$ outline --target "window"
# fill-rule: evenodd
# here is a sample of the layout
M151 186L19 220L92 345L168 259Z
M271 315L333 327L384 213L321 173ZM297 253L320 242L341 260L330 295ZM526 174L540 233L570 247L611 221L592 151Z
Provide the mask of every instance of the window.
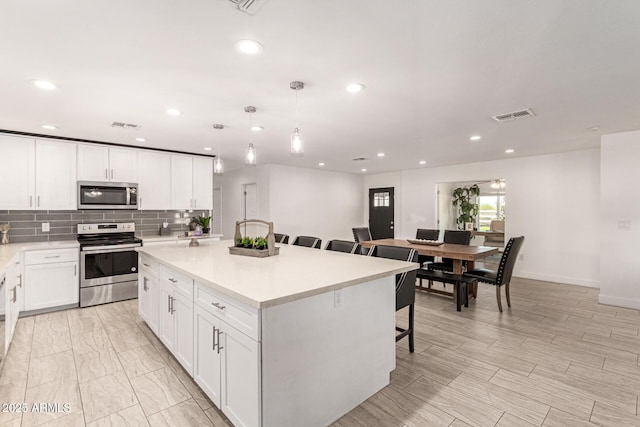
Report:
M390 205L390 193L388 192L381 192L379 193L374 193L373 202L373 206L376 207L389 207Z
M504 193L500 195L480 195L479 200L478 231L488 231L492 220L497 220L504 219L505 198Z

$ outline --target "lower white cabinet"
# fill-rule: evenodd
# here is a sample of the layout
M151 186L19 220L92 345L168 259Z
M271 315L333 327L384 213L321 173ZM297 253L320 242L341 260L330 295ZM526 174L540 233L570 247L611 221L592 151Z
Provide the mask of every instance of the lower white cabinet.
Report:
M4 322L5 334L4 332L5 342L4 350L8 350L13 336L19 315L21 302L19 289L23 287L21 267L19 260L15 259L10 262L3 279L4 287L0 287L0 292L5 292L4 299L0 298L0 300L5 301L5 305L0 310L5 317ZM0 359L4 357L4 354L0 354Z
M190 282L191 288L189 293L188 283L181 282L177 285L178 281L169 274L166 278L164 273L170 273L170 270L163 270L163 277L159 278L158 317L158 330L157 334L160 339L182 365L188 373L193 374L193 281Z
M25 265L24 270L25 278L25 310L28 311L75 304L79 304L79 289L78 248L70 249L32 251L25 252Z
M196 303L194 325L196 333L194 367L193 375L196 382L205 392L216 406L222 410L235 426L255 426L260 425L261 390L260 383L260 343L250 338Z
M158 288L159 287L157 275L151 270L141 266L138 277L138 298L139 314L147 323L150 328L154 333L158 334L159 305ZM142 266L144 264L140 263L138 264Z

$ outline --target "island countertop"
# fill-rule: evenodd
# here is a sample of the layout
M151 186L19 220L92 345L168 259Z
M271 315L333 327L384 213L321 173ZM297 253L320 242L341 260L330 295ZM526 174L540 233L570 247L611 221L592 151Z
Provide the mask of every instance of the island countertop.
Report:
M281 254L272 257L258 258L229 254L228 247L234 245L232 240L203 242L197 247L166 245L135 248L139 253L171 268L192 277L198 282L206 285L220 292L259 309L277 305L412 270L417 269L419 264L381 258L377 258L287 245L278 245Z

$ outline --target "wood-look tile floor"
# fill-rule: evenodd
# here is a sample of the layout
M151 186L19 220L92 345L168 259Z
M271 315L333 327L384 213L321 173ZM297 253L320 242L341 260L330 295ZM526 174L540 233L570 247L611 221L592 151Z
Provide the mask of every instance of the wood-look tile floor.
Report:
M451 299L417 292L416 301L416 352L409 354L407 339L397 344L396 370L391 375L391 384L334 423L335 427L358 426L640 426L638 399L640 392L640 311L597 304L598 289L521 279L514 279L511 289L512 307L499 314L493 287L481 284L478 299L458 313ZM217 410L137 315L137 300L102 306L71 310L21 319L0 381L0 402L70 403L70 411L59 413L0 413L0 425L107 426L111 425L228 426L228 420ZM406 324L407 311L399 311L398 324Z

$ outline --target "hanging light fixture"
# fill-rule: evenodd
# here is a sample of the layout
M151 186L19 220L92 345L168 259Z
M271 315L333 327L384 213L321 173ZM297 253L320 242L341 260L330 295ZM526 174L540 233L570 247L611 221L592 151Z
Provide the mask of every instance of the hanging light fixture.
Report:
M296 107L295 111L296 121L296 125L291 135L291 154L294 156L304 156L304 148L302 139L298 125L298 91L304 89L304 83L299 81L291 81L290 84L290 88L296 91Z
M223 174L224 172L224 163L221 157L220 142L220 138L218 138L218 148L216 157L213 162L213 173L219 175ZM215 124L214 123L213 128L219 131L223 129L224 129L224 125L220 124Z
M500 189L505 188L506 184L504 179L495 179L497 180L492 180L490 186L494 189Z
M253 144L250 139L249 145L245 152L245 165L256 166L256 150ZM248 106L244 108L245 112L249 113L249 117L250 123L249 128L253 127L252 126L252 118L251 114L257 111L256 107L252 106Z

